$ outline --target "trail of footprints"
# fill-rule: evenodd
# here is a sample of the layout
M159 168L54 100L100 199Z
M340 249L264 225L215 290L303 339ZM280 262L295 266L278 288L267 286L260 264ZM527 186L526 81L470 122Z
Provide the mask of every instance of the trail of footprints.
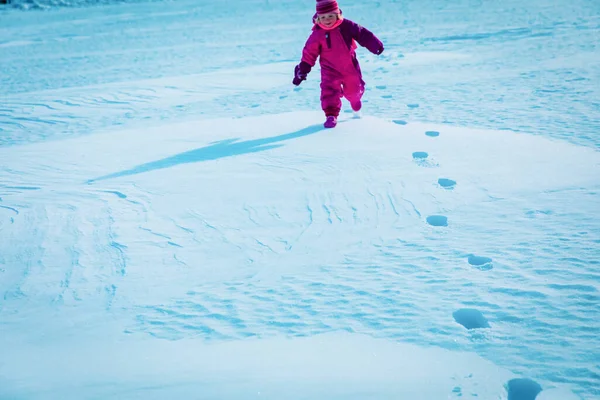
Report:
M533 400L542 390L541 386L536 382L529 379L513 379L507 383L508 396L509 400L515 399L528 400ZM453 314L454 320L468 330L482 329L491 327L487 319L478 309L472 308L462 308L457 310ZM467 257L468 264L477 269L483 271L487 271L493 269L492 258L472 254ZM437 164L429 161L429 154L424 151L418 151L412 153L413 160L420 166L426 167L437 166ZM448 227L448 218L443 215L431 215L426 218L426 222L433 227ZM445 190L453 190L457 182L448 178L439 178L438 183L439 187ZM440 137L440 132L436 131L426 131L425 135L432 138ZM458 398L462 396L461 387L455 387L452 394L457 394ZM403 120L393 120L393 122L399 125L405 125L408 123Z
M492 259L488 257L473 255L469 255L467 260L470 265L480 270L485 271L492 269ZM426 218L426 222L430 225L436 227L448 227L448 218L443 215L431 215ZM412 153L413 160L420 166L437 166L437 164L427 162L429 155L426 151L418 151ZM467 311L467 314L471 316L467 318L470 322L463 323L466 319L461 317L457 322L466 327L479 325L477 323L473 323L472 320L480 321L481 319L479 315ZM456 181L448 178L439 178L438 183L439 187L448 190L453 190L457 183ZM425 131L425 135L432 138L440 137L440 131ZM393 120L394 123L401 125L405 125L408 123L403 120Z

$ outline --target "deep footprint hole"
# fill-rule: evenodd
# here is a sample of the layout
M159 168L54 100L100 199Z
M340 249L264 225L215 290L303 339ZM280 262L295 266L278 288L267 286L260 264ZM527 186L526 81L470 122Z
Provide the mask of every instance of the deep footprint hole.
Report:
M414 159L426 159L428 157L428 153L426 152L413 152L412 155Z
M403 125L407 125L407 122L403 120L393 120L392 122L396 123L394 124Z
M448 220L446 216L440 215L432 215L427 217L427 223L428 223L433 226L437 226L439 227L444 226L448 226Z
M491 270L493 267L492 262L492 258L481 256L473 255L469 255L468 259L468 263L473 266L481 270Z
M542 390L541 385L534 381L530 379L524 378L517 378L511 380L506 384L508 395L508 400L535 400L537 396Z
M453 313L453 317L455 321L467 329L470 330L474 329L489 328L490 326L488 321L485 317L479 310L475 309L467 308L457 310Z
M444 178L440 178L439 180L438 178L438 183L441 187L449 189L453 189L456 184L456 181L449 179Z
M439 136L439 132L437 131L426 131L425 134L430 137L437 137Z

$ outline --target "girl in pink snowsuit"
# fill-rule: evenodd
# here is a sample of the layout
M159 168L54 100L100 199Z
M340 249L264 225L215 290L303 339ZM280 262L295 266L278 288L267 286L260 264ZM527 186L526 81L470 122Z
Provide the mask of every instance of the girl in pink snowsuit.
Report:
M384 49L382 42L370 31L343 17L336 0L317 0L313 30L304 47L301 61L295 68L295 75L292 83L297 86L305 79L319 57L321 69L321 106L327 118L324 124L325 128L332 128L336 126L342 103L340 98L345 97L350 103L353 111L359 111L361 107L361 99L364 92L365 85L356 55L356 42L378 56Z

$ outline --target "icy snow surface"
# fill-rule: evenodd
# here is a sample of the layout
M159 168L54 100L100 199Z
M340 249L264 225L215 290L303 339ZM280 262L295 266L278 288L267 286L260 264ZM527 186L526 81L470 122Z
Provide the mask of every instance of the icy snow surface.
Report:
M86 2L15 1L0 10L0 240L0 399L307 398L489 399L532 400L550 400L593 399L600 396L600 238L599 205L600 175L598 34L600 10L594 1L477 2L407 1L343 1L344 14L376 32L387 45L381 58L359 51L367 85L362 120L343 112L337 128L325 131L319 106L318 67L298 89L291 86L291 74L309 30L314 1L260 1L226 2L190 1L87 4Z

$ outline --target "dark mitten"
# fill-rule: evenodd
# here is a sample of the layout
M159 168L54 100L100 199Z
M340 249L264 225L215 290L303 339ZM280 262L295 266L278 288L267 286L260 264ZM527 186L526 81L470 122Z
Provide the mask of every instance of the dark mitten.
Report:
M300 70L300 68L298 64L295 68L294 74L294 78L292 82L295 86L299 86L302 81L306 80L307 74L302 73Z
M311 66L307 63L303 61L295 67L294 74L294 78L292 82L295 86L299 86L302 81L306 80L307 76L311 69Z
M382 54L384 50L384 46L382 45L376 50L375 54L378 55Z

